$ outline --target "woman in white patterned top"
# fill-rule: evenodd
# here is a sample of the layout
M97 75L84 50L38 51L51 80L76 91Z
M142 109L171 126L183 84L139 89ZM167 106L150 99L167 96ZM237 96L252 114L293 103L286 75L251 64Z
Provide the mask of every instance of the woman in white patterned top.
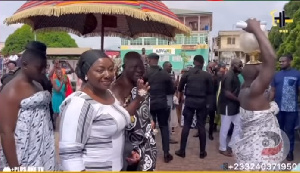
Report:
M114 64L112 60L107 55L101 51L95 50L90 50L82 54L77 64L76 71L77 76L85 83L81 90L74 93L67 98L63 103L60 109L61 118L59 146L61 163L63 171L120 171L123 166L123 154L125 138L124 134L125 128L130 122L130 117L128 113L119 103L112 94L109 89L115 77Z

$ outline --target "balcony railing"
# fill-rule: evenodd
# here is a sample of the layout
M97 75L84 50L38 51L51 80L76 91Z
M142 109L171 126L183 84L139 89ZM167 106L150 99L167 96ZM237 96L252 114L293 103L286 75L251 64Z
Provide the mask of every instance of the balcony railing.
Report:
M189 37L187 37L182 34L177 34L175 37L175 41L170 41L159 38L149 37L141 37L134 40L122 39L121 40L121 45L126 45L124 46L131 45L189 45L204 44L208 44L208 33L204 32L200 32L198 33L194 33Z

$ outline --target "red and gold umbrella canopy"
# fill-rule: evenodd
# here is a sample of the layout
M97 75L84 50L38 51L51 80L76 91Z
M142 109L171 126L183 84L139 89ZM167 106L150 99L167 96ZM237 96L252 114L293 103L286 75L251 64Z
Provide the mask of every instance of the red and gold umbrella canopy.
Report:
M177 33L182 33L187 35L190 33L190 29L180 22L180 21L174 13L170 11L166 5L160 1L28 1L16 11L14 15L6 19L4 23L9 24L24 23L30 25L35 30L47 30L66 31L81 36L108 36L131 37L129 38L144 37L162 37L168 39L173 39Z

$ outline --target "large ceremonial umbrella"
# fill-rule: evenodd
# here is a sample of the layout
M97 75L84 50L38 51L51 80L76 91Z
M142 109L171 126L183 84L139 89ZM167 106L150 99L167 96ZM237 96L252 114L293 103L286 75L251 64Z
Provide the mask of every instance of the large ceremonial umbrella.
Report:
M101 49L103 49L104 36L113 36L126 38L149 37L161 37L170 40L174 38L176 33L182 33L187 35L190 33L190 29L180 22L180 21L174 13L170 11L166 5L160 1L28 1L17 10L14 15L6 19L4 23L9 24L24 23L30 25L35 30L66 31L77 35L86 37L91 36L101 36Z

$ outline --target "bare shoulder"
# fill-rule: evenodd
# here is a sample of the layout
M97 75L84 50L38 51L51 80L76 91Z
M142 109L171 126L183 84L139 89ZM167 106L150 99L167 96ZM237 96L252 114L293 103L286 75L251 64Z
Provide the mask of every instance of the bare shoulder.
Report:
M15 79L14 79L4 87L0 94L1 100L5 100L7 102L14 102L12 103L20 102L24 99L29 97L38 91L38 88L34 88L33 86L28 83Z

